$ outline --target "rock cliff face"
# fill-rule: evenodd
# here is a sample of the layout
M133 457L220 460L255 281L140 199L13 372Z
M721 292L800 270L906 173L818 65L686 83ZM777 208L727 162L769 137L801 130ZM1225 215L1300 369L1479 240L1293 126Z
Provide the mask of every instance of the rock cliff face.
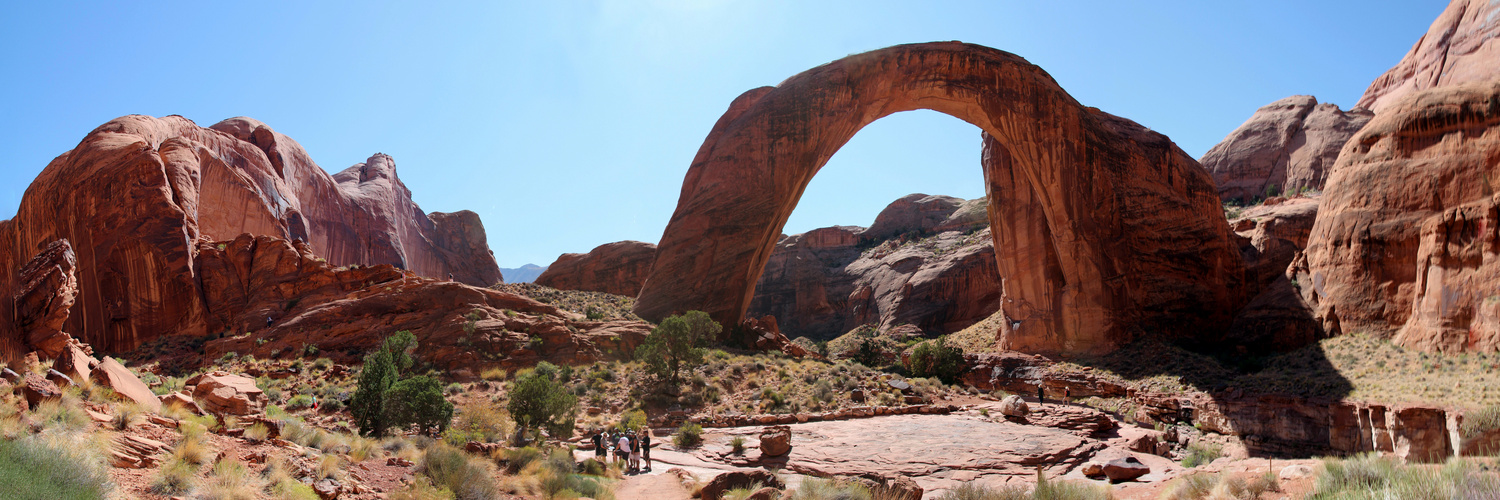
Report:
M57 240L49 243L20 267L10 281L16 284L4 301L0 303L0 339L0 359L18 367L18 362L27 352L36 351L42 359L55 358L64 352L73 338L62 331L77 294L76 259L68 240Z
M356 363L367 349L397 331L410 330L419 338L418 357L445 371L474 374L490 366L520 367L543 360L574 365L624 357L643 341L652 326L641 321L590 321L526 297L449 281L418 277L386 265L337 269L314 254L308 244L246 234L228 242L199 244L200 260L211 332L223 329L247 334L208 341L203 355L191 354L193 358L216 359L227 351L264 357L299 354L306 344L316 346L321 354L343 363Z
M1331 103L1319 104L1313 96L1292 96L1261 107L1244 123L1206 153L1200 161L1213 176L1221 199L1248 201L1268 196L1268 187L1279 193L1323 188L1329 170L1335 161L1344 143L1373 117L1373 113L1359 107L1346 112Z
M776 87L756 88L738 97L712 129L687 173L677 208L663 235L652 272L639 296L635 313L655 320L677 311L702 309L724 323L741 323L753 298L753 288L775 249L781 230L808 182L835 152L864 125L895 112L928 108L963 119L984 131L989 219L1000 273L1005 279L1002 307L1010 321L996 335L1001 347L1026 351L1079 353L1107 351L1147 330L1194 336L1218 336L1243 300L1241 261L1229 233L1211 177L1167 138L1127 120L1080 105L1039 68L1014 55L981 46L951 42L897 46L848 57L793 76Z
M1224 339L1225 344L1239 348L1243 352L1289 351L1309 344L1327 335L1313 318L1312 307L1299 295L1288 271L1289 266L1306 246L1318 212L1320 197L1305 197L1287 198L1273 197L1261 205L1248 208L1230 223L1241 246L1241 253L1245 263L1247 288L1253 293L1251 301L1237 313Z
M396 176L394 161L383 153L332 176L312 162L300 145L252 119L234 118L204 129L181 117L126 116L106 123L87 135L76 148L55 158L29 187L14 219L0 223L0 267L14 270L50 242L62 238L72 242L77 264L78 300L63 329L106 352L125 350L163 334L203 335L209 323L198 276L198 242L251 233L303 241L334 265L391 264L423 275L486 285L501 279L477 216L469 212L425 215L411 200L410 193ZM17 284L9 281L3 289L17 290Z
M1473 82L1482 82L1500 78L1500 4L1489 0L1453 0L1400 62L1372 83L1357 105L1381 113L1408 94L1427 89Z
M1500 81L1415 92L1390 103L1346 145L1331 175L1303 260L1295 263L1293 271L1305 299L1316 307L1317 316L1328 333L1364 332L1393 338L1399 344L1433 351L1500 350L1500 231L1500 196L1494 187L1500 178L1500 98Z
M534 280L538 284L558 289L592 291L635 297L650 272L656 254L656 245L637 241L622 241L602 245L585 254L570 253L563 255Z
M999 308L1000 284L993 246L985 217L985 199L966 201L951 197L914 194L895 201L882 212L871 229L843 226L819 229L781 239L761 276L748 312L752 317L775 316L783 333L823 340L835 337L861 325L872 324L883 330L908 322L931 335L951 333L991 315Z

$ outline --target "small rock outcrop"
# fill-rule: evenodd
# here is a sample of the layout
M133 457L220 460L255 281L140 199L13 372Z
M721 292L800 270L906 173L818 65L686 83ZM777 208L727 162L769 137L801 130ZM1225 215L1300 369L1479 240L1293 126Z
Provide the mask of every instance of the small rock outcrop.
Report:
M753 485L766 486L782 490L785 486L773 473L763 470L749 470L724 472L716 476L702 487L700 499L705 500L721 500L725 491L742 488L748 488Z
M60 398L62 394L60 388L52 381L36 373L27 373L15 389L21 392L27 402L29 407L33 408L45 401Z
M1212 148L1200 159L1200 163L1213 177L1221 199L1247 202L1283 193L1293 193L1308 189L1322 189L1328 174L1345 142L1374 116L1362 107L1343 112L1333 103L1319 104L1314 97L1302 95L1285 98L1259 108L1247 121Z
M256 386L254 379L221 371L216 371L197 376L185 381L185 385L195 385L192 395L193 399L204 411L216 415L227 415L244 416L257 414L262 411L267 400L260 388Z
M656 245L637 241L621 241L598 246L586 254L571 253L562 255L535 279L536 284L564 290L596 291L631 297L636 296L650 271L656 256Z
M71 337L62 331L79 290L76 275L76 257L67 239L57 239L49 243L17 269L13 278L5 300L0 301L0 312L9 312L0 323L0 359L15 365L26 353L36 351L41 359L51 359L63 354ZM0 265L5 265L5 251L0 250ZM0 274L0 285L5 285L4 274ZM0 221L0 228L4 227L6 221Z
M1451 0L1448 6L1431 25L1428 30L1396 65L1372 82L1357 105L1381 113L1409 94L1439 87L1486 81L1500 78L1500 13L1500 3L1487 0Z
M787 455L792 449L791 441L792 433L790 427L782 425L764 427L759 436L759 449L763 457L775 457Z

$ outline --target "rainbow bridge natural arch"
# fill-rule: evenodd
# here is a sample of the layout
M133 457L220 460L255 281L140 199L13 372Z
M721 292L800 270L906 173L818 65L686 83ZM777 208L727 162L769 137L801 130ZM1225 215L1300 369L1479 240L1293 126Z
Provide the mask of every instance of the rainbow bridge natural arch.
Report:
M996 336L1002 347L1029 352L1072 353L1105 351L1148 330L1170 335L1211 335L1224 330L1242 298L1243 264L1229 233L1211 177L1166 137L1127 120L1079 104L1044 71L1013 54L978 45L946 42L895 46L852 56L800 73L777 86L753 89L738 97L712 129L688 170L676 211L662 237L653 269L639 296L635 313L652 320L685 310L704 310L726 325L741 322L759 278L786 221L810 180L837 150L865 125L896 112L927 108L962 119L984 130L984 168L996 254L1004 281L1001 307L1009 320Z

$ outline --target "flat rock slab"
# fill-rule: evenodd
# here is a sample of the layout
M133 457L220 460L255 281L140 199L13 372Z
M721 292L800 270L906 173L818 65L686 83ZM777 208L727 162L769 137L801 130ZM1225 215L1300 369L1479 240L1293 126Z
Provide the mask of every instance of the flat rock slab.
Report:
M1059 474L1080 465L1106 446L1103 442L1078 436L1066 430L994 421L963 415L902 415L864 419L792 424L792 449L788 456L766 461L760 465L781 467L794 473L819 476L885 473L910 477L926 490L949 488L958 482L978 481L995 484L1030 478L1039 466L1048 466L1049 475ZM754 465L732 456L720 455L728 450L722 443L712 443L695 455L704 459L734 465ZM759 454L751 452L742 456L753 457Z

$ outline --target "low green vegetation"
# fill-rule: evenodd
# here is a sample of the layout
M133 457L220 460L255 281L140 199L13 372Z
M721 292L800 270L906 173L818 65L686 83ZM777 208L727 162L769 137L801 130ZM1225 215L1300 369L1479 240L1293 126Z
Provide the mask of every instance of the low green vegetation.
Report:
M682 372L691 370L703 364L707 344L714 340L722 330L721 326L702 311L690 311L680 316L671 316L663 320L651 333L636 351L636 358L644 363L648 371L659 380L674 385L680 385Z
M356 391L349 402L349 409L362 435L381 437L392 427L401 428L415 424L422 432L441 431L446 428L453 414L453 405L444 398L440 382L425 375L403 377L413 364L410 354L418 344L410 331L400 331L383 341L379 349L365 357Z
M1317 475L1313 490L1307 498L1314 500L1380 500L1389 499L1422 500L1500 498L1500 475L1496 475L1490 465L1466 459L1451 459L1441 467L1407 465L1395 458L1366 454L1351 458L1324 460Z
M38 438L26 438L17 440L0 440L0 498L33 498L38 499L89 500L103 498L112 489L108 473L101 461L89 459L82 459L72 450L48 443Z
M946 383L955 383L964 367L962 349L948 345L946 337L940 337L936 340L919 343L905 361L905 366L909 374L914 377L935 377Z
M541 362L535 368L519 374L511 391L507 409L518 425L524 430L545 429L552 438L563 439L571 437L577 413L578 397L562 385L571 377L572 367L559 368L547 362Z
M1222 446L1217 444L1195 441L1189 445L1185 454L1181 461L1182 467L1191 468L1210 463L1223 456L1222 451Z
M1160 498L1164 500L1202 500L1207 499L1222 500L1259 500L1265 492L1280 492L1279 484L1276 475L1268 471L1249 480L1227 473L1196 473L1172 481Z

